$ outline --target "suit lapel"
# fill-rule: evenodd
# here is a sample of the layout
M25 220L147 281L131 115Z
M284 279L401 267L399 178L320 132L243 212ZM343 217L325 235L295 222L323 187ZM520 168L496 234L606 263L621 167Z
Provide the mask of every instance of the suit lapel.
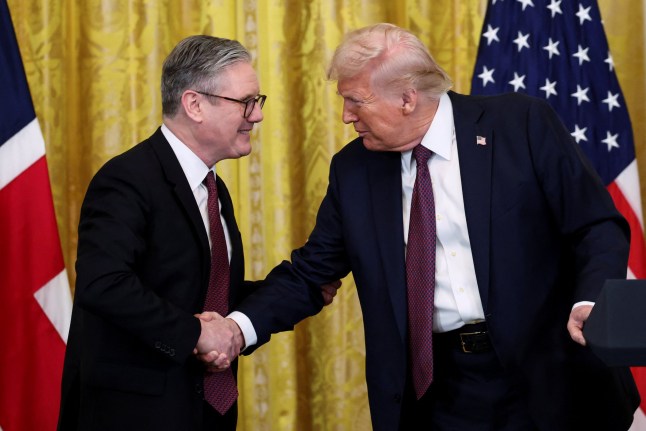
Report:
M149 140L153 149L157 155L167 180L180 203L199 241L203 257L203 266L204 292L206 292L210 268L210 248L207 233L193 193L175 155L160 129L158 129ZM218 196L222 205L221 211L227 225L232 249L232 254L230 268L231 289L229 299L229 304L236 303L235 294L240 291L239 287L244 277L244 262L241 236L235 219L231 197L223 181L217 176L216 181L218 189Z
M486 316L489 287L490 251L491 179L492 152L494 143L492 130L488 130L481 127L478 122L483 112L479 105L463 96L450 92L453 109L463 195L467 225L477 280L484 310Z
M380 248L379 252L382 260L382 267L385 274L394 313L402 340L405 340L407 328L407 315L405 269L404 246L402 215L401 155L399 152L375 152L370 154L376 162L369 165L368 176L372 207L372 211L375 221L377 240Z
M188 219L199 242L202 251L204 262L204 266L207 271L205 275L206 284L208 284L208 271L210 267L210 250L208 239L203 220L196 202L185 175L170 145L159 128L149 139L152 148L157 156L165 176L172 189L179 201Z

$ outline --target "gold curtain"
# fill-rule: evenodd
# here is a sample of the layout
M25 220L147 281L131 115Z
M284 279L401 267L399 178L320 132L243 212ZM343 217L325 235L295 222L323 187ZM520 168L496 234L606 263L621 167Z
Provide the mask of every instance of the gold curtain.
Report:
M159 82L162 61L176 42L189 34L203 33L238 39L252 52L263 92L269 96L262 125L253 137L253 153L244 159L222 162L217 169L226 179L233 196L246 250L248 279L259 279L306 239L327 184L327 170L331 156L353 136L352 130L340 122L341 103L334 86L323 79L327 62L346 30L385 20L413 30L430 48L435 57L455 80L454 90L468 94L486 4L485 0L197 0L8 0L35 106L45 139L56 212L67 267L73 284L77 223L84 192L93 174L107 160L150 135L161 122ZM280 334L251 356L240 359L240 430L371 430L364 375L364 349L362 319L352 279L347 279L333 306L299 324L294 332ZM646 190L644 35L644 0L599 0L615 64L633 122L642 190Z

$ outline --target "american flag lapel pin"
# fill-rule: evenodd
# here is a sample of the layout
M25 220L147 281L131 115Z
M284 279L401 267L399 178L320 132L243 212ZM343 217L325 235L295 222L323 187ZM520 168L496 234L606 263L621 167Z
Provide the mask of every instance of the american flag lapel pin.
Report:
M486 138L482 136L477 136L476 139L476 144L479 145L485 146L486 144Z

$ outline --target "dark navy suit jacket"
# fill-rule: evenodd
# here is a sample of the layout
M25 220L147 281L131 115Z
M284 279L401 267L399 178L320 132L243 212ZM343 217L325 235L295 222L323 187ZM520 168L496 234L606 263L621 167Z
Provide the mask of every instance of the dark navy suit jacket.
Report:
M628 369L608 370L590 352L572 341L565 327L572 307L577 301L594 301L607 278L625 278L629 245L629 228L614 206L607 191L547 102L517 94L485 97L464 96L451 92L466 218L479 290L494 348L506 370L527 385L531 412L543 431L590 429L627 430L638 402L638 395ZM306 244L270 273L265 285L239 307L252 321L262 344L273 333L291 328L295 322L320 310L319 284L353 273L363 314L366 350L366 375L373 430L397 431L407 371L407 317L400 152L369 152L357 138L332 158L328 189L317 215L316 224ZM486 145L477 145L477 136L484 136Z

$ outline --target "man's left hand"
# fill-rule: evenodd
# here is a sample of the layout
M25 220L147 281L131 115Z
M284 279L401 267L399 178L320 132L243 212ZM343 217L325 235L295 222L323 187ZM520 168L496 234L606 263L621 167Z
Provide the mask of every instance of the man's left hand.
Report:
M583 346L586 346L586 341L583 335L583 329L585 322L588 318L590 314L593 307L592 305L581 305L574 308L571 312L567 325L568 332L569 332L572 339L579 344Z
M325 306L330 305L333 301L333 300L336 295L339 288L342 284L340 280L337 280L323 285L322 284L321 288Z

